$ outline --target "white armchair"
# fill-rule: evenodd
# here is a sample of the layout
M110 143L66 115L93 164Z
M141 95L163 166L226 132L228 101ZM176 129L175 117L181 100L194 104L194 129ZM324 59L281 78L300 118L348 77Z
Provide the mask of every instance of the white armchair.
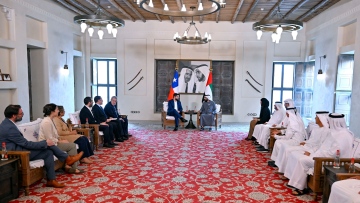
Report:
M216 104L216 112L214 120L215 118L215 129L216 131L219 125L219 128L221 128L222 122L222 111L221 106L220 104ZM201 127L200 126L200 111L198 111L197 116L197 128Z
M161 117L162 125L164 128L165 130L166 128L166 126L175 126L175 118L172 116L168 116L167 114L168 106L168 102L163 102L163 108L161 113ZM180 119L179 121L179 125L183 127L184 129L184 121L183 123ZM184 118L184 113L182 113L182 117Z

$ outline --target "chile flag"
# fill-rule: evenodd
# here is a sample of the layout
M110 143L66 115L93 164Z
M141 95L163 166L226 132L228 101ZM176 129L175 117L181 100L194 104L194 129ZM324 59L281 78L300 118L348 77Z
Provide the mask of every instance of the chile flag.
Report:
M179 76L177 70L175 70L174 75L170 89L168 96L168 101L172 99L173 99L173 95L174 93L178 93L178 78Z

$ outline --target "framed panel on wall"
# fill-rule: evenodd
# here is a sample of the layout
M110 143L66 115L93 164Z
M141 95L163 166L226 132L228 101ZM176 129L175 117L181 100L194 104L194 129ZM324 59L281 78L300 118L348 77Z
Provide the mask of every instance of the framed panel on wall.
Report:
M177 64L179 75L179 93L200 93L204 93L207 81L211 67L211 61L209 60L204 61L194 60L178 60L178 66Z
M155 112L160 113L164 102L167 98L176 67L179 74L179 93L188 94L202 94L204 93L209 73L212 68L213 82L213 101L221 106L223 114L231 115L233 114L234 96L234 61L222 61L200 60L165 60L157 59L155 62L156 73L155 78Z

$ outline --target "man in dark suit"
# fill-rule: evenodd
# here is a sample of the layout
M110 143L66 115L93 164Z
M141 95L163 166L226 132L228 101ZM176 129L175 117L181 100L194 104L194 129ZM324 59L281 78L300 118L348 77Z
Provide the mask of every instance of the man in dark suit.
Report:
M93 114L91 109L93 106L93 102L91 98L92 97L85 97L84 100L84 106L81 110L79 115L81 124L85 124L87 118L89 124L99 124L99 130L103 132L104 136L104 144L103 146L107 148L112 148L117 144L113 144L113 139L112 128L110 131L109 124L108 126L105 122L101 122L95 118Z
M121 117L118 113L117 108L117 98L116 96L112 96L111 99L111 101L106 104L104 110L108 118L112 119L110 118L116 119L111 121L112 122L116 123L118 127L119 130L120 128L120 132L124 137L128 137L132 136L128 133L128 120L126 116L125 117Z
M178 131L179 119L183 122L187 122L187 120L181 117L181 116L183 109L180 100L180 96L178 93L174 93L173 96L173 100L169 100L168 102L168 106L167 115L176 117L175 118L175 126L174 131Z
M128 139L127 137L123 137L123 136L119 130L117 124L116 124L110 121L112 120L108 118L102 106L101 106L103 103L101 96L95 96L94 99L95 104L92 109L92 113L93 113L95 119L101 121L99 122L104 122L109 125L110 131L111 132L114 134L117 142L123 142L123 141Z
M65 185L56 181L55 171L54 166L54 160L53 155L55 155L60 161L64 162L68 165L72 165L82 157L83 152L80 153L74 156L70 156L55 146L53 141L49 139L38 142L32 142L25 139L22 134L17 127L15 123L22 120L24 114L22 110L20 105L10 105L6 107L4 113L5 117L6 117L0 125L0 143L5 142L7 150L24 151L30 151L30 161L34 160L43 159L46 171L47 178L48 180L46 185L49 187L61 188L66 186Z

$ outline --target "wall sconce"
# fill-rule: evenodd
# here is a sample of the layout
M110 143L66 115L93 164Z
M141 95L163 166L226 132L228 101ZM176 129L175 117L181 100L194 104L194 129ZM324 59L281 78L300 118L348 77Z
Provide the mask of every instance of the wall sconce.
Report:
M68 52L61 51L61 54L64 54L65 52L66 56L66 62L63 68L67 70L68 69L67 60L67 54Z
M323 72L321 68L321 58L322 58L326 59L326 55L321 56L319 57L320 59L320 67L318 71L318 74L323 74Z

